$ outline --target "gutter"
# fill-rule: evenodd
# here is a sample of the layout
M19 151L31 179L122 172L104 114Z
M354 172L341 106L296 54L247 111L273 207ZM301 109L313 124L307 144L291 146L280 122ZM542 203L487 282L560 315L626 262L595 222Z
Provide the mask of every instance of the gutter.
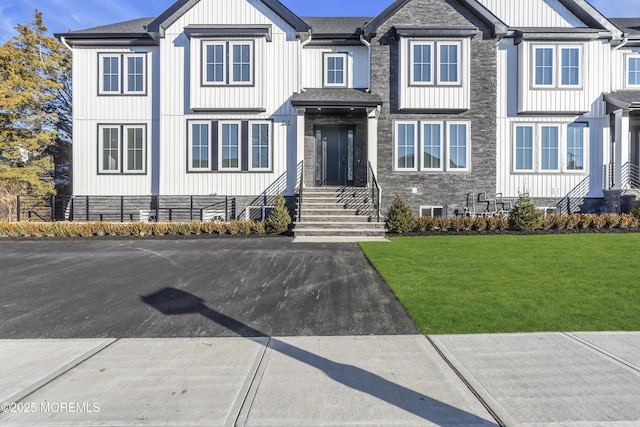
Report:
M368 61L369 65L368 86L365 92L369 93L371 92L372 72L372 53L371 44L367 41L366 40L364 36L364 30L363 32L360 36L360 40L368 49Z
M60 41L64 47L68 49L69 51L73 52L73 50L69 44L67 42L65 37L63 35L61 38L60 36Z
M312 39L312 32L310 28L308 31L308 35L309 35L308 39L301 42L300 47L300 52L298 62L299 87L300 94L306 92L303 87L302 74L302 54L304 47L311 43Z

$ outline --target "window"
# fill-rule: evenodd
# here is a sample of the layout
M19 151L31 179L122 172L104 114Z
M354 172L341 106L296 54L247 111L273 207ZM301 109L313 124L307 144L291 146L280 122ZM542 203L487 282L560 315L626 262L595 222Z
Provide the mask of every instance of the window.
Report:
M230 46L232 54L232 67L231 84L252 84L253 80L252 75L252 44L247 42L232 42Z
M449 137L448 141L449 151L449 170L468 170L467 124L453 123L449 123Z
M573 124L568 126L567 133L566 169L569 171L585 171L585 148L584 144L585 140L585 130L587 129L585 124Z
M580 52L578 48L561 48L561 86L580 86Z
M411 53L412 57L411 61L412 65L411 71L412 75L410 80L412 84L427 83L433 83L432 74L432 55L433 43L413 43L411 46Z
M125 140L123 145L127 148L124 152L125 156L125 172L130 173L137 173L144 172L144 164L145 142L144 128L136 126L124 126L124 134Z
M416 153L416 123L397 123L396 142L397 151L396 154L396 170L403 170L408 171L413 170L417 170L415 161Z
M442 170L443 164L441 131L442 125L439 123L423 123L423 135L422 133L423 149L422 166L423 170Z
M515 130L516 134L515 159L515 170L520 171L526 171L533 170L533 126L516 126Z
M255 170L266 170L270 169L270 127L268 123L252 123L250 128L251 130L251 138L250 136L251 145L249 153L250 157L250 169Z
M459 53L460 49L458 44L445 44L439 43L439 60L440 68L438 83L445 84L450 84L459 83Z
M145 126L137 125L99 125L99 172L107 174L112 173L123 173L136 174L145 173L146 143L146 137Z
M465 122L407 122L396 122L395 129L395 171L468 171L470 162L470 145L469 124ZM417 141L420 141L420 150L417 149Z
M225 55L226 57L225 49L226 45L223 43L207 43L204 45L205 51L205 61L204 68L205 82L215 84L217 83L224 84L226 80L225 75Z
M220 136L220 170L240 170L240 123L221 123Z
M410 84L417 85L434 84L435 81L440 85L446 85L461 84L460 72L461 68L461 42L439 42L425 41L415 42L409 42L410 66Z
M324 54L324 86L340 86L342 87L347 86L346 70L347 58L347 54Z
M99 94L104 95L117 95L121 94L136 95L142 95L146 93L146 54L135 54L99 54L99 71L100 75L99 90Z
M191 143L190 158L190 170L196 171L199 170L209 170L210 166L210 152L209 123L199 123L195 122L191 123L190 138Z
M534 46L533 51L533 87L546 88L579 88L582 84L582 72L581 70L582 46L557 46Z
M446 216L446 207L442 206L420 206L420 217L442 217Z
M548 173L584 172L585 170L587 148L586 143L588 136L587 123L573 123L566 126L555 124L520 124L514 126L513 172Z
M632 56L627 58L627 86L640 86L640 57L634 57Z
M559 130L557 126L541 126L541 171L557 171L559 163L558 158L559 153L558 140L558 136Z
M247 41L221 42L222 41L203 41L202 80L204 85L253 85L253 42Z

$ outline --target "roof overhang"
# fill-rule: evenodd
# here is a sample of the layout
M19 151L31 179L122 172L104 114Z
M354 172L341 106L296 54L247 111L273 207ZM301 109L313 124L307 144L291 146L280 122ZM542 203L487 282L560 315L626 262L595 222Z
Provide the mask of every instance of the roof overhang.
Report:
M382 101L378 95L372 94L359 89L343 88L326 88L324 89L307 89L306 92L294 94L291 100L292 107L301 108L338 108L342 109L359 108L372 108L382 105Z
M623 91L619 91L603 94L604 101L607 103L607 109L609 113L621 109L625 111L640 111L640 90L627 90Z
M145 33L135 34L93 33L80 34L76 35L72 33L58 33L53 35L59 39L64 38L66 42L71 46L158 46L158 41L149 34Z
M479 29L470 27L394 27L395 31L396 37L427 37L431 38L444 37L452 37L461 38L473 37L478 34Z
M254 38L259 37L265 37L268 42L272 42L272 25L265 25L189 25L184 28L185 35L189 38L222 38L245 37L250 37Z
M560 41L590 41L602 39L611 39L611 32L590 28L544 28L520 28L514 29L512 34L515 40L515 44L520 44L523 40L530 41L545 41L549 42Z

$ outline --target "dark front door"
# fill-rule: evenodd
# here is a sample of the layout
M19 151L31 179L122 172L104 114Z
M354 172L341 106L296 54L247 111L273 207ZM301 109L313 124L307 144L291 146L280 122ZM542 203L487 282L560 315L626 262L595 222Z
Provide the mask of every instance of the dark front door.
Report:
M354 145L355 132L353 128L334 126L317 127L315 131L316 141L315 166L315 186L346 186L353 185Z

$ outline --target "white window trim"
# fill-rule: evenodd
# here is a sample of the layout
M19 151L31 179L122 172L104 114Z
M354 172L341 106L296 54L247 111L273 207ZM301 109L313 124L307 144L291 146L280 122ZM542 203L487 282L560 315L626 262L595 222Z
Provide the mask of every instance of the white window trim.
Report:
M420 137L420 126L418 121L396 121L394 124L394 155L393 159L394 165L394 170L400 172L414 171L418 171L419 161L420 163L419 149L419 145L418 141ZM414 168L398 168L398 150L399 146L398 133L399 135L398 128L399 125L414 125Z
M268 121L249 121L248 128L249 126L248 145L248 167L249 171L270 171L272 167L273 151L273 129L272 122ZM268 163L267 167L263 168L258 168L252 167L253 163L253 147L252 143L253 139L253 125L268 125Z
M469 121L446 121L446 157L445 170L452 172L466 172L470 171L471 157L471 129ZM451 168L449 164L451 146L451 142L450 137L451 133L450 129L452 125L466 125L466 168Z
M323 56L323 85L326 87L348 87L348 53L325 53ZM329 58L343 58L343 83L328 83L328 62Z
M588 173L589 165L590 130L589 123L585 122L575 122L567 125L565 136L562 140L565 144L562 148L562 172L569 174L574 174L583 175ZM583 169L569 169L567 164L568 162L568 142L569 128L573 127L581 127L583 130L583 139L582 143L583 157Z
M143 53L137 53L135 54L125 54L121 57L123 73L122 71L121 83L122 89L124 94L129 95L145 95L147 91L147 55ZM128 82L129 72L128 59L131 58L142 58L142 91L133 91L128 89Z
M218 141L213 142L218 144L218 170L223 172L234 171L241 171L242 165L242 126L241 121L219 121L218 126ZM238 129L238 166L234 168L228 167L223 167L223 137L222 131L223 125L237 125Z
M146 149L147 145L146 136L146 127L141 125L124 125L122 129L121 136L122 164L122 168L124 173L131 174L146 174ZM142 169L140 170L133 169L133 170L128 169L129 152L128 147L128 129L142 129Z
M434 75L435 77L435 68L434 70L435 62L435 42L431 41L411 41L408 43L409 53L409 68L410 84L417 86L433 86L435 83ZM422 46L426 45L431 46L430 69L430 80L426 81L416 81L414 74L414 46L417 45Z
M419 215L420 217L424 217L423 212L423 210L429 210L431 214L426 216L429 217L437 218L438 217L434 216L434 209L441 209L442 211L442 217L446 217L447 215L447 210L446 206L432 205L428 205L426 206L420 206L419 209Z
M512 131L512 151L513 155L512 163L513 173L534 173L536 170L536 138L537 132L535 123L514 123ZM532 165L531 169L517 169L517 129L522 127L532 128L532 148L531 146Z
M640 60L640 54L628 54L630 55L626 55L625 59L624 76L624 86L627 88L640 88L640 83L638 84L631 84L629 83L630 63L631 59L636 59Z
M245 41L230 41L229 43L228 50L229 52L227 56L228 60L227 69L226 71L230 85L235 85L250 86L254 84L255 61L254 54L254 42L249 40ZM249 70L250 76L249 81L238 81L234 80L233 65L234 67L233 47L238 45L244 46L248 44L250 51L249 55L250 57Z
M535 89L579 89L583 88L585 79L584 48L583 44L532 44L530 60L531 58L531 87ZM577 85L562 84L562 53L563 49L578 49L578 64L579 68ZM536 84L536 49L552 49L552 56L553 60L552 71L552 84Z
M98 170L100 174L121 174L122 168L122 125L105 124L98 126L98 139L99 143L98 148ZM104 162L104 147L103 130L105 129L116 129L118 134L118 139L117 146L118 150L117 161L117 167L115 170L105 169L103 168Z
M228 66L227 43L219 41L203 41L201 46L202 50L202 64L201 68L202 76L202 84L205 86L222 86L227 85L227 70ZM207 46L223 46L223 74L222 81L211 81L207 80Z
M99 67L98 86L98 93L101 95L117 95L121 94L122 88L123 70L122 62L123 62L122 54L110 53L99 53L98 56ZM116 58L118 61L118 88L115 90L104 90L104 58Z
M563 151L563 146L562 142L564 138L563 137L562 126L558 124L552 124L544 123L538 125L538 137L537 135L538 148L537 153L539 161L538 164L538 171L543 174L556 173L560 173L562 165L561 154ZM558 167L555 169L543 169L542 164L542 160L543 156L542 152L543 148L542 143L542 127L553 128L557 128L557 158L556 158ZM534 138L534 148L535 146L535 140Z
M188 121L188 133L189 137L188 146L188 172L194 172L211 171L212 169L211 146L212 142L211 121ZM193 167L193 125L206 125L208 129L208 141L209 145L208 156L208 162L209 166L205 168L197 168Z
M445 123L441 121L421 121L419 127L420 153L420 169L424 171L444 171L446 162L445 155L445 134L446 132L445 127ZM440 168L428 168L424 166L425 141L424 138L425 135L424 128L425 125L440 125Z
M458 41L444 41L440 42L436 43L437 54L436 52L437 60L437 85L442 86L457 86L461 84L461 80L462 66L461 62L462 54L462 42ZM453 45L457 46L457 81L441 81L440 65L441 67L440 48L442 46L451 46Z

